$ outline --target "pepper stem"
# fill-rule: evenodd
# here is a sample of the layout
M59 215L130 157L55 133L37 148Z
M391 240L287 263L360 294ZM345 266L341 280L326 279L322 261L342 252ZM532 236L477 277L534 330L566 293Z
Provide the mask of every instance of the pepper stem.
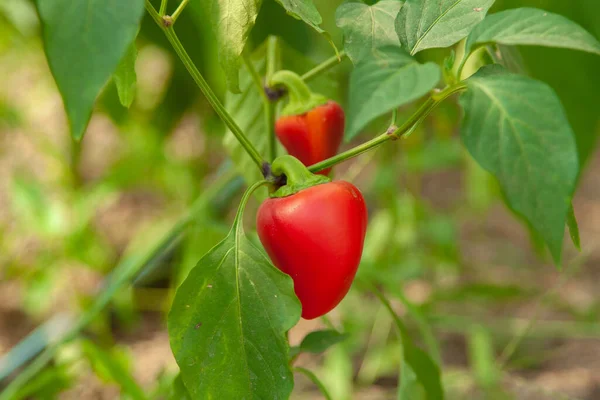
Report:
M279 157L272 163L271 168L273 175L277 176L286 175L286 184L270 194L270 197L284 197L289 196L298 192L301 190L320 184L327 183L331 181L327 176L313 174L296 158L289 155L284 155Z
M280 70L273 74L268 83L271 88L280 85L285 86L289 95L289 101L282 111L281 115L296 115L303 114L314 108L327 102L327 98L325 96L311 92L309 88L299 75L289 70Z

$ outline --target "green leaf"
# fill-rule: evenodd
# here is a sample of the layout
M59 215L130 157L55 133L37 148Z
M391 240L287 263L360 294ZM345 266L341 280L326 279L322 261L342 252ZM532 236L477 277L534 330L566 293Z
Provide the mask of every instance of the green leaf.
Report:
M262 0L206 0L202 2L206 8L207 14L211 16L211 21L218 45L219 51L219 61L225 73L228 87L231 92L236 93L240 93L239 81L239 72L241 65L241 55L251 31L256 21L262 2Z
M336 11L336 24L344 33L344 48L349 57L355 65L366 59L372 57L378 53L378 49L386 46L399 44L398 38L394 31L394 21L404 1L396 0L383 0L371 6L369 6L361 2L350 2L340 5Z
M72 137L77 140L81 139L88 124L96 97L123 57L128 47L135 38L144 9L144 0L101 2L86 0L74 2L70 0L37 0L38 11L42 22L44 46L50 68L63 99L70 125Z
M534 8L519 8L504 11L489 15L470 33L466 43L465 54L469 53L475 45L490 43L497 43L507 45L531 45L575 49L600 55L600 42L578 24L561 15Z
M135 65L137 57L137 51L135 43L134 41L129 47L125 55L117 67L117 68L113 75L113 80L116 86L120 102L125 107L129 108L135 98L137 77L135 69Z
M475 160L485 169L496 176L511 208L526 219L544 239L556 263L560 262L565 223L578 172L578 158L573 134L560 102L552 89L544 83L522 76L507 73L502 67L496 65L483 68L467 81L468 89L461 97L460 102L465 112L461 133L465 145Z
M426 49L449 47L467 36L474 26L483 20L488 10L495 0L406 0L395 21L395 29L402 45L411 55Z
M441 75L440 69L437 64L431 62L424 64L420 64L398 47L387 47L381 50L380 56L367 59L353 70L350 77L348 123L348 127L346 131L346 140L352 139L372 120L416 99L426 94L436 86L440 79Z
M288 398L293 388L293 376L288 363L288 347L286 333L300 318L301 306L294 293L292 279L272 265L263 253L245 237L242 225L243 209L251 193L261 183L255 185L245 193L232 228L228 236L201 259L177 291L168 319L168 326L171 345L175 358L180 367L183 380L192 398L250 399L255 398Z
M118 358L114 355L97 346L92 342L88 340L82 340L82 346L84 351L97 373L106 378L115 382L120 386L124 393L129 395L132 399L139 400L143 400L147 398L144 392L136 382L127 369Z
M172 393L169 399L172 400L191 400L190 396L184 384L180 373L175 378L173 382L172 389Z
M290 356L292 357L301 352L318 353L322 353L332 346L347 339L348 335L344 333L341 333L335 330L321 330L317 331L314 331L305 336L300 345L291 349Z
M319 12L311 0L276 0L286 11L290 15L295 18L303 21L314 29L319 33L324 35L334 48L336 48L329 34L321 28L322 18Z
M574 211L573 205L570 203L569 210L567 216L567 226L568 226L571 239L575 247L581 252L581 245L578 225Z

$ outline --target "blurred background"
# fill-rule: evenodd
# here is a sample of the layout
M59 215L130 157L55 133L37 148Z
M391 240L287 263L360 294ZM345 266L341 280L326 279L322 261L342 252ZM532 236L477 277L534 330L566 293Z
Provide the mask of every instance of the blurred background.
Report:
M75 329L78 338L59 348L54 361L19 395L24 398L102 399L136 398L136 382L150 398L168 398L177 370L169 345L165 319L175 288L202 255L227 234L244 184L223 145L225 130L151 19L145 17L137 42L137 95L129 110L120 105L114 83L107 82L82 143L72 143L60 97L45 59L35 7L26 0L1 0L0 5L0 379L14 377L16 369L52 342ZM335 177L353 181L364 192L370 211L369 230L359 276L382 287L418 344L435 349L443 363L443 381L449 399L600 399L600 269L600 156L595 147L600 125L600 57L560 49L524 48L516 50L500 49L511 68L549 83L560 96L576 135L583 170L574 203L583 249L578 253L566 238L562 271L554 267L540 240L505 207L494 179L475 165L461 146L458 131L461 115L455 99L445 103L411 136L335 167ZM339 307L322 320L302 321L290 332L291 344L298 344L309 331L332 326L349 336L322 354L301 354L296 363L317 373L335 399L394 399L398 380L399 348L391 317L377 299L355 287ZM256 50L269 35L280 35L288 53L297 59L300 73L334 54L328 43L303 23L290 18L274 0L265 0L248 47ZM227 102L223 75L217 62L215 43L200 4L192 2L176 25L182 42L213 88ZM497 0L493 10L531 6L566 15L600 39L600 3L596 0ZM351 63L346 60L313 85L344 105ZM333 18L340 1L315 0L327 29L340 49L343 40ZM311 381L298 374L293 399L317 399L322 397ZM354 143L361 142L384 130L390 120L375 121ZM431 50L417 57L442 62L448 50ZM253 230L254 201L246 213L248 232ZM401 108L399 118L405 118L415 107ZM72 328L82 319L86 322L83 329Z

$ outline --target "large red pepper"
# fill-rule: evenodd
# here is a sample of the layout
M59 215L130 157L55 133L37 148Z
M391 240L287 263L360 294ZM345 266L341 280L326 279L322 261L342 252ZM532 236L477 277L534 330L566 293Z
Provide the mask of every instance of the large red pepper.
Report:
M284 172L288 183L277 191L259 207L257 218L257 228L259 237L275 266L293 278L295 292L302 305L302 318L312 319L323 315L333 309L346 295L352 283L361 259L367 224L367 209L361 192L351 183L343 181L332 182L326 177L313 175L295 159L289 156L284 156L273 162L273 173Z
M309 166L336 155L343 138L345 119L344 111L339 104L320 95L312 93L299 76L291 71L278 71L269 82L274 85L282 85L286 86L290 99L288 104L282 111L280 118L276 121L275 133L289 154L299 159L304 165ZM331 168L318 172L324 175L328 175Z

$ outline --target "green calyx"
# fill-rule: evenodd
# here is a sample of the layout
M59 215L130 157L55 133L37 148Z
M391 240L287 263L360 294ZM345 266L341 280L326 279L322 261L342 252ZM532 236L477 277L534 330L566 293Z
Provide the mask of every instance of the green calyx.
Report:
M330 182L332 180L325 176L312 174L299 160L292 156L288 155L284 155L277 158L271 165L271 171L274 176L286 175L287 180L286 184L278 188L270 194L270 198L277 198L290 196L304 189L317 185Z
M291 71L285 70L281 70L272 75L268 83L270 87L283 86L287 89L289 97L289 102L283 109L281 114L285 116L303 114L318 106L325 104L328 100L325 96L311 92L309 88L299 75Z

